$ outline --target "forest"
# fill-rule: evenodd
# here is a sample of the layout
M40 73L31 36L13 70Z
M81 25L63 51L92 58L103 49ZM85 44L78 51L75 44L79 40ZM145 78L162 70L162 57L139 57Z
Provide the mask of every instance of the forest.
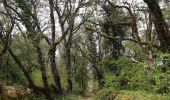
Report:
M0 100L170 100L170 0L0 0Z

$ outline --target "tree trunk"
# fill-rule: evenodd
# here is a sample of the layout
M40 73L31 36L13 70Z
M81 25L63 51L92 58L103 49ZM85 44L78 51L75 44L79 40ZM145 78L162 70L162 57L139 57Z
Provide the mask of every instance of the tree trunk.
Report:
M51 40L52 38L51 43L48 44L52 47L51 48L49 52L50 62L51 66L51 70L55 83L54 89L56 92L56 94L61 94L62 93L62 89L60 79L60 77L57 66L56 65L55 54L56 56L55 51L56 53L56 47L57 45L55 43L55 37L56 39L55 32L55 27L56 29L55 25L55 21L53 9L54 9L54 1L53 0L49 0L50 14L51 28L52 35L51 36Z
M71 53L70 55L71 51L70 48L71 50L70 44L71 43L67 44L70 46L66 46L65 50L66 49L65 59L66 57L66 61L65 64L66 62L66 67L68 79L67 78L68 84L68 89L67 87L68 91L72 91L72 83L71 76L72 78L71 71Z
M163 19L163 15L162 13L159 5L157 1L158 0L144 0L145 3L147 3L149 9L153 17L154 21L155 28L158 35L158 36L160 43L160 47L163 52L167 52L170 53L170 32L167 24L164 18Z
M18 56L14 55L13 51L10 49L8 49L9 54L10 54L19 67L22 71L24 75L28 81L31 86L34 87L35 86L33 81L31 77L24 67L20 61L17 57Z
M14 55L13 51L10 49L8 49L8 51L14 60L22 71L24 75L28 81L31 86L32 87L34 87L32 88L36 90L34 91L39 91L44 94L47 100L53 100L53 99L49 91L49 89L44 88L46 89L44 89L35 85L31 77L24 67L20 61L17 57L18 56ZM47 91L49 92L44 92Z
M93 34L94 36L93 32L89 32L88 35L89 44L88 49L90 51L91 55L91 62L92 66L94 69L97 76L97 77L99 88L102 88L104 86L104 82L102 70L101 70L99 65L98 67L98 63L97 58L98 60L97 55L97 53L95 41Z
M72 78L71 80L72 75L71 66L72 68L71 61L71 51L72 41L73 31L73 27L71 27L69 31L69 34L68 39L66 36L64 40L65 52L65 61L66 59L65 63L67 72L68 79L67 77L68 86L67 89L68 91L72 91Z
M40 68L42 76L42 78L45 88L46 88L50 87L48 85L48 80L46 72L47 70L44 63L44 59L42 55L42 52L39 46L40 45L35 45L35 46L37 50L37 52L38 56L37 54L38 60L38 61Z
M105 84L102 71L98 69L96 65L93 65L93 67L95 70L97 76L98 82L99 89L100 87L101 89L104 85Z
M61 85L59 72L56 66L56 62L55 57L56 46L54 45L53 45L49 52L50 62L51 66L51 70L55 83L55 87L54 87L57 94L61 94L62 93L62 89Z
M49 93L49 89L45 89L44 91L43 89L43 92L45 96L46 99L49 100L54 100L52 97L50 91Z
M146 52L147 60L147 68L148 82L151 90L153 86L152 78L153 70L152 66L153 64L153 58L152 49L150 45L147 45L147 49L146 47L147 51L146 49L147 53ZM153 22L152 14L149 12L149 19L147 24L146 22L147 26L147 29L145 33L146 35L146 41L150 43L152 42L152 30L153 24L152 26ZM147 20L147 17L146 18Z

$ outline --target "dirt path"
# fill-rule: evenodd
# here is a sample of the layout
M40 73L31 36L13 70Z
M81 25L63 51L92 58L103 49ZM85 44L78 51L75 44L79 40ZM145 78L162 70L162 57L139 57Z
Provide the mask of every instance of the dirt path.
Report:
M90 93L88 93L84 95L82 100L93 100L93 98L94 94Z
M93 88L93 82L91 81L88 82L88 87L87 91L83 97L83 99L81 100L94 100L93 97L94 97Z

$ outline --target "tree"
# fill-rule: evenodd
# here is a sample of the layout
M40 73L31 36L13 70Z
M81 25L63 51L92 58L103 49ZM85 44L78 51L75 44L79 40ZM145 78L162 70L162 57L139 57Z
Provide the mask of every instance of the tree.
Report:
M61 34L63 35L62 39L64 40L65 54L65 58L66 62L65 63L67 71L68 78L67 82L68 80L68 90L72 90L72 84L71 75L72 77L71 68L71 54L72 38L73 36L80 28L86 21L89 18L87 17L88 18L81 18L83 15L80 14L80 9L84 9L87 4L89 4L89 1L82 0L78 0L72 1L67 0L65 1L61 1L63 2L56 1L56 4L54 8L57 14L59 19L59 23L61 30ZM81 20L77 25L76 23L76 19L80 18L82 19ZM61 12L62 7L64 7L63 11ZM61 7L60 5L61 3ZM54 27L54 24L53 25ZM65 27L66 26L68 27Z
M103 78L103 73L100 65L99 65L97 49L95 38L94 31L87 27L86 30L87 34L87 38L89 42L87 48L89 50L91 59L90 60L91 66L94 70L94 72L97 78L99 86L101 89L104 85L104 78L103 80L104 76Z
M1 8L7 11L6 12L5 14L3 13L1 13L0 28L0 39L2 44L0 44L2 47L0 51L0 62L2 57L5 53L6 53L11 43L10 44L11 40L11 34L14 28L14 23L15 25L14 20L11 16L8 16L10 13L8 9L6 8Z
M160 49L164 52L170 52L170 46L169 48L170 43L170 39L168 38L170 38L170 34L168 26L163 16L162 12L158 3L156 0L151 0L153 1L148 0L144 0L145 3L147 4L150 11L153 17L154 21L153 20L155 27L160 43Z

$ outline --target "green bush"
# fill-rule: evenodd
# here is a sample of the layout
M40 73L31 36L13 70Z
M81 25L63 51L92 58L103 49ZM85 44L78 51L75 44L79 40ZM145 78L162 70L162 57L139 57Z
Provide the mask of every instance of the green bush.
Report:
M147 71L147 63L143 62L136 62L132 61L132 59L125 57L123 57L123 56L118 59L112 59L111 57L107 57L100 63L104 66L105 72L105 83L106 81L105 87L107 88L111 88L123 90L143 90L155 92L160 93L169 93L170 91L170 75L169 60L170 56L166 54L162 54L158 53L156 57L155 56L153 64L151 67L153 72L152 73L151 79L148 78ZM160 63L163 62L162 64Z
M104 68L105 66L107 70L104 72L106 72L105 75L106 87L110 86L120 89L125 89L136 90L140 90L145 89L146 85L146 83L145 85L147 77L146 74L146 69L143 63L136 63L134 62L130 59L126 57L122 57L117 60L111 59L105 59L104 63L103 61ZM109 66L113 66L112 67L116 66L118 68L111 68L116 70L113 71L112 69L110 72L109 68L110 70Z
M12 57L8 54L5 54L3 57L7 60L1 60L0 65L0 81L2 81L6 83L22 84L26 83L26 81L25 77L24 77L22 72L19 68L17 64L13 61Z
M123 90L119 91L112 89L108 89L104 88L106 89L100 90L97 94L96 92L96 96L95 100L170 100L170 96L168 94L164 95L153 93L145 91L133 91Z

